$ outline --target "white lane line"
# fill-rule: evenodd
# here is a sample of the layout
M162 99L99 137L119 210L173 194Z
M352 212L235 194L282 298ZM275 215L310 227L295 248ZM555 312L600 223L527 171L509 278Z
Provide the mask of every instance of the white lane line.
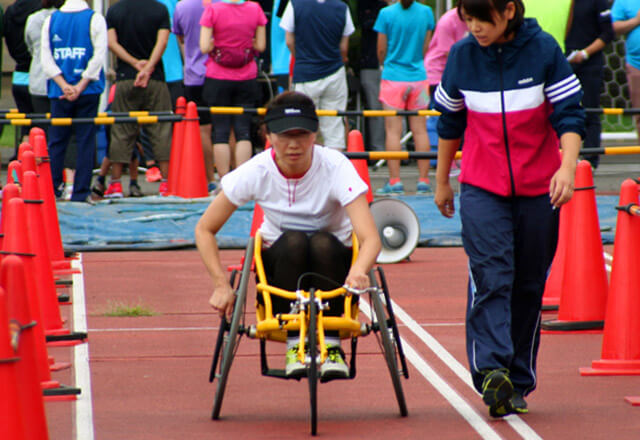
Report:
M89 361L89 353L88 342L74 345L73 360L75 379L75 386L81 389L81 393L75 402L75 431L77 440L94 440L94 430L92 401L91 380ZM82 254L78 258L72 261L72 268L80 270L80 273L74 273L72 277L73 287L72 293L73 301L73 321L74 331L79 332L87 332L87 318L85 298L84 282L82 270Z
M491 440L496 439L501 439L500 435L475 411L473 407L468 404L465 399L458 394L445 380L441 378L433 368L422 358L408 342L403 341L402 345L405 353L405 357L409 360L420 373L455 409L483 439ZM369 305L366 301L360 301L358 309L371 319L371 309Z
M606 270L610 273L612 268L611 263L613 262L613 256L607 253L608 252L603 252L604 257L605 261L605 266ZM610 264L607 264L608 261Z
M403 321L408 328L439 358L466 384L475 391L469 371L452 355L429 333L423 328L394 301L392 299L392 306L396 317ZM530 440L543 440L538 434L517 415L511 415L504 418L509 424L523 439ZM403 348L405 342L403 340Z

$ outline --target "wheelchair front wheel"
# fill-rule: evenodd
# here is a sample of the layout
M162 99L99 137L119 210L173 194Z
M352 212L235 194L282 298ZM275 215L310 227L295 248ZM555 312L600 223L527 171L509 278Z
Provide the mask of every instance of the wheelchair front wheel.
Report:
M224 335L222 339L222 357L220 361L220 373L216 376L218 380L214 400L214 405L212 413L212 419L217 420L219 416L229 373L241 335L240 330L240 325L241 321L244 317L247 289L250 277L253 249L253 239L252 237L246 247L245 257L239 282L238 288L235 293L236 296L234 306L231 322L225 325L226 317L222 317L221 321L220 332L224 332L228 327L228 334Z
M392 338L392 332L388 325L387 309L383 305L379 292L374 292L370 294L373 311L377 320L379 335L384 353L385 360L390 374L395 394L400 411L401 417L406 417L408 413L405 399L400 377L400 372L398 366L398 354L396 345ZM371 277L373 283L375 278Z
M308 310L308 352L309 358L308 371L307 375L309 387L310 403L311 434L315 436L317 433L317 394L318 372L317 355L318 357L317 340L317 305L314 296L314 288L309 293L310 300Z

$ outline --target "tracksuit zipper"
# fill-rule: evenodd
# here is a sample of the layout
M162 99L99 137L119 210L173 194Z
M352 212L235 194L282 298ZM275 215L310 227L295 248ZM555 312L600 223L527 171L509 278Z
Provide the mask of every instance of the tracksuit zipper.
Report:
M505 149L510 178L511 190L511 195L515 197L515 184L512 166L510 156L509 141L507 132L506 115L504 97L503 68L502 47L498 47L497 51L498 57L499 67L500 89L501 106L502 120Z

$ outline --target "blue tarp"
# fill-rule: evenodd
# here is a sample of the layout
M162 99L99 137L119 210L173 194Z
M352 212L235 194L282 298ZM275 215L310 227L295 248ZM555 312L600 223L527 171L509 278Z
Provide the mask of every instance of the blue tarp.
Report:
M164 249L194 247L194 226L210 202L212 198L190 199L171 197L148 196L141 198L128 198L102 201L94 205L84 203L58 202L58 213L63 243L66 250L84 251ZM461 246L460 221L458 213L451 219L444 218L437 209L431 197L419 196L403 196L399 199L410 205L419 218L421 230L419 246ZM253 213L253 203L238 208L217 236L220 248L245 248L250 231ZM603 243L608 244L613 243L617 210L618 196L597 196L598 213ZM460 204L456 198L456 208Z

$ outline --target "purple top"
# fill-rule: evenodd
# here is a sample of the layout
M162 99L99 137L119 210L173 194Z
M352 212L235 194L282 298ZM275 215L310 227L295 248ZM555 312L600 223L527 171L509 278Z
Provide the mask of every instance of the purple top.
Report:
M172 32L178 36L184 36L184 54L185 58L184 77L184 84L188 86L200 86L204 84L206 68L204 65L209 55L201 53L199 45L200 31L200 19L205 9L206 4L219 2L221 0L182 0L177 3L174 13L172 28Z

